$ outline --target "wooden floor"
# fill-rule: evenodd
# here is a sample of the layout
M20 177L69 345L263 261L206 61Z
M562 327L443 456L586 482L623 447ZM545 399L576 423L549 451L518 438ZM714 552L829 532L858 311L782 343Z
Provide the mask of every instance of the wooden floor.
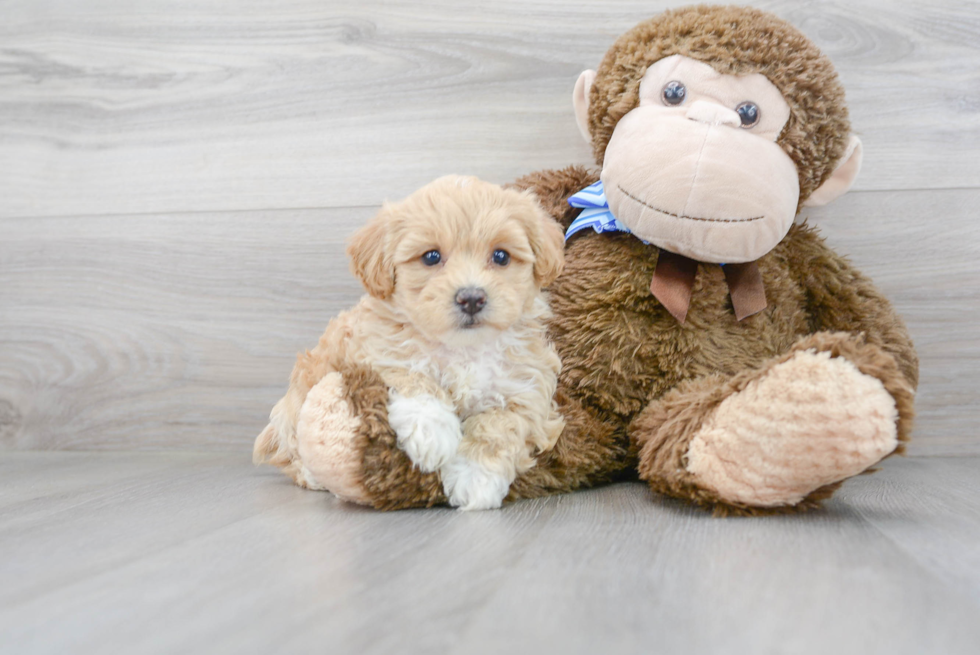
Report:
M952 1L749 2L793 21L832 58L845 84L854 128L864 141L865 163L853 192L803 216L880 285L905 317L920 354L922 375L910 458L889 460L881 473L850 481L822 513L769 519L713 520L687 507L653 498L642 485L622 485L468 515L443 509L380 515L293 487L273 472L249 466L250 445L283 390L296 352L313 344L329 318L354 302L362 291L347 271L343 242L388 199L397 199L439 175L464 172L502 183L537 169L592 162L574 122L570 98L576 77L637 21L689 0L357 0L73 0L5 0L0 19L0 653L620 653L980 653L980 3Z
M977 654L980 640L980 458L913 458L888 460L880 473L852 480L824 511L798 516L758 519L714 519L689 507L655 498L642 484L628 484L512 505L496 512L466 513L440 509L385 514L342 503L328 494L300 491L270 469L254 469L243 455L172 453L5 453L0 462L0 650L4 653L463 653L699 653Z

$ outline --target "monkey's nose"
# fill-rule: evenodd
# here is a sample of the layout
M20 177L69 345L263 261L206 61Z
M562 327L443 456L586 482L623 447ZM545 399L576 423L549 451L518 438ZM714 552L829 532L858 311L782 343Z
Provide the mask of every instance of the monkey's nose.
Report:
M691 104L685 115L688 119L712 125L726 125L732 127L741 127L741 119L738 113L733 110L713 102L698 100Z
M487 298L485 291L481 288L471 287L459 289L455 297L455 301L458 307L465 313L473 317L482 310L486 304Z

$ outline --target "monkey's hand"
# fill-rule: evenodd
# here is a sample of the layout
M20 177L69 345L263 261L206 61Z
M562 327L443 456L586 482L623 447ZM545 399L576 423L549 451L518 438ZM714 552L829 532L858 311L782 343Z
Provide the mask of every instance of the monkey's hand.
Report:
M389 388L378 372L366 366L346 368L341 374L327 376L310 392L297 435L299 456L291 465L296 483L309 488L330 490L344 499L384 510L434 506L448 502L440 474L421 472L398 446L396 433L388 423ZM556 398L566 426L555 446L538 457L536 465L518 476L511 486L508 499L533 498L592 486L618 478L635 467L635 460L629 452L624 426L615 426L590 414L575 400L559 389Z
M381 509L398 509L412 507L428 507L446 502L439 474L422 472L397 445L397 435L388 422L389 388L379 374L368 366L352 366L339 373L326 376L310 392L302 408L297 434L299 460L295 463L299 473L294 479L304 487L330 490L343 499Z

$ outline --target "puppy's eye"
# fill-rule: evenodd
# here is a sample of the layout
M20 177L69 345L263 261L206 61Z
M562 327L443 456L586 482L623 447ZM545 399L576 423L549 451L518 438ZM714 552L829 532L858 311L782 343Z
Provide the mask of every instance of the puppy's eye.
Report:
M441 260L441 253L437 250L432 250L423 254L421 259L423 263L427 266L433 266L438 264Z
M506 250L498 249L493 252L492 259L493 263L501 266L505 266L509 263L510 259L510 255Z

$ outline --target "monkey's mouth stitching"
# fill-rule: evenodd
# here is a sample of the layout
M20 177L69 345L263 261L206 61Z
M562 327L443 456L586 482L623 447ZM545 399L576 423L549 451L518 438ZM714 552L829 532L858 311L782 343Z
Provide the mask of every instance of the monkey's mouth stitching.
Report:
M764 216L736 219L707 218L681 215L675 214L652 206L625 190L621 185L617 184L617 188L625 195L636 202L646 207L655 211L675 218L688 220L708 222L733 223L751 222L763 219Z

